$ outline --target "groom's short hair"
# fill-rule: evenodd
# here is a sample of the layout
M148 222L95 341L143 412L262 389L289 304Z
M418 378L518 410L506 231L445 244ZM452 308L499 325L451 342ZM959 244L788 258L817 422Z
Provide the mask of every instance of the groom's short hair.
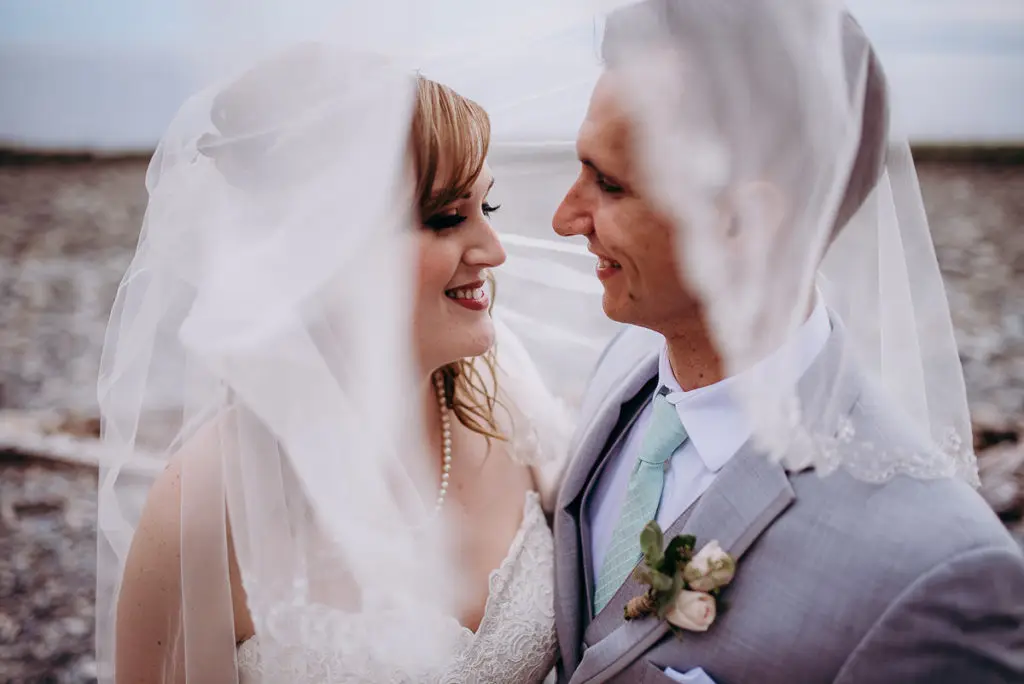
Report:
M727 3L710 3L706 0L646 0L613 13L607 19L601 47L602 57L607 66L612 67L624 61L629 51L667 39L675 43L685 44L701 38L689 24L687 10L691 7L712 11L729 20L734 34L749 38L735 47L734 53L741 53L750 88L791 89L793 108L778 120L789 121L783 130L773 131L772 141L780 154L801 142L800 137L808 127L801 119L807 119L807 111L800 109L795 75L776 72L778 62L784 63L786 46L782 41L766 39L764 20L772 17L764 12L770 8L764 0L731 0ZM884 170L888 147L890 108L887 81L876 52L859 24L848 12L844 12L842 33L848 92L851 102L861 94L858 85L864 84L859 142L857 151L830 236L830 243L851 219L875 189Z

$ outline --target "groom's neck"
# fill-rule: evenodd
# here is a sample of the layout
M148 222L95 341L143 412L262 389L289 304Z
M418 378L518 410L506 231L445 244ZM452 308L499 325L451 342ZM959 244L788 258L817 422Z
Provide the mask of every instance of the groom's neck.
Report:
M658 330L666 339L669 360L674 377L684 391L689 391L717 383L727 377L723 361L701 314L682 320L668 330ZM808 298L801 321L806 321L813 312L817 295L815 294ZM768 349L774 349L773 345L769 344ZM781 345L784 340L780 340L777 344Z
M668 357L674 377L684 391L689 391L707 386L718 382L725 378L722 360L703 323L698 321L684 323L668 333L664 333L667 345Z

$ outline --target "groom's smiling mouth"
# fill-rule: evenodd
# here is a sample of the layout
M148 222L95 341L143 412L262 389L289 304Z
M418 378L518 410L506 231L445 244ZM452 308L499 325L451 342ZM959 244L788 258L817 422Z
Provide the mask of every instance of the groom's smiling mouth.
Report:
M608 258L599 256L596 266L596 274L599 279L603 281L614 276L616 274L621 271L621 264Z

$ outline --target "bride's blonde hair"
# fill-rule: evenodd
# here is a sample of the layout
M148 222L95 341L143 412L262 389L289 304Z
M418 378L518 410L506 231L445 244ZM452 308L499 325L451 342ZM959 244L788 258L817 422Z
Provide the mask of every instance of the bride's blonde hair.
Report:
M416 198L420 219L426 220L446 206L469 192L484 166L490 143L490 122L488 114L480 105L460 95L447 86L419 76L412 128L412 145L416 177ZM462 359L439 369L443 374L449 407L465 427L489 438L504 439L494 413L499 405L495 346L476 359ZM493 278L487 276L493 290Z

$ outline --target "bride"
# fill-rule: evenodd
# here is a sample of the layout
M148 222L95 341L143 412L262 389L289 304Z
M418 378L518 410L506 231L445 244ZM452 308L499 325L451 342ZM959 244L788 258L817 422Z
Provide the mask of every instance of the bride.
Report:
M402 76L383 67L376 86L350 78L351 59L320 46L303 46L253 69L210 96L185 106L183 119L205 109L214 128L179 144L174 124L150 168L151 199L142 240L115 307L105 375L107 438L138 448L145 441L140 426L151 413L148 401L119 414L126 389L148 381L151 396L169 384L187 400L163 452L173 454L151 486L127 547L109 524L114 517L129 518L130 458L106 474L108 499L100 498L111 548L120 540L111 643L114 681L445 681L530 682L545 679L555 661L552 537L541 502L550 510L554 481L541 467L564 449L560 403L544 392L508 331L496 349L489 272L507 258L489 217L500 208L490 197L496 181L487 164L491 121L482 107L434 80L416 77L407 149L370 139L341 113L372 98L403 97ZM360 169L391 193L392 216L361 216L357 197L346 196L346 173L363 148L383 162ZM345 227L378 224L328 259L314 281L308 279ZM389 566L408 576L434 596L395 590ZM135 374L139 337L167 332ZM376 371L361 376L364 341L376 346ZM380 171L403 154L407 173L397 180ZM334 448L368 434L379 437L377 457L368 443ZM366 542L371 529L401 553ZM166 320L140 332L161 309ZM421 603L422 616L402 602ZM414 227L398 228L411 212Z

